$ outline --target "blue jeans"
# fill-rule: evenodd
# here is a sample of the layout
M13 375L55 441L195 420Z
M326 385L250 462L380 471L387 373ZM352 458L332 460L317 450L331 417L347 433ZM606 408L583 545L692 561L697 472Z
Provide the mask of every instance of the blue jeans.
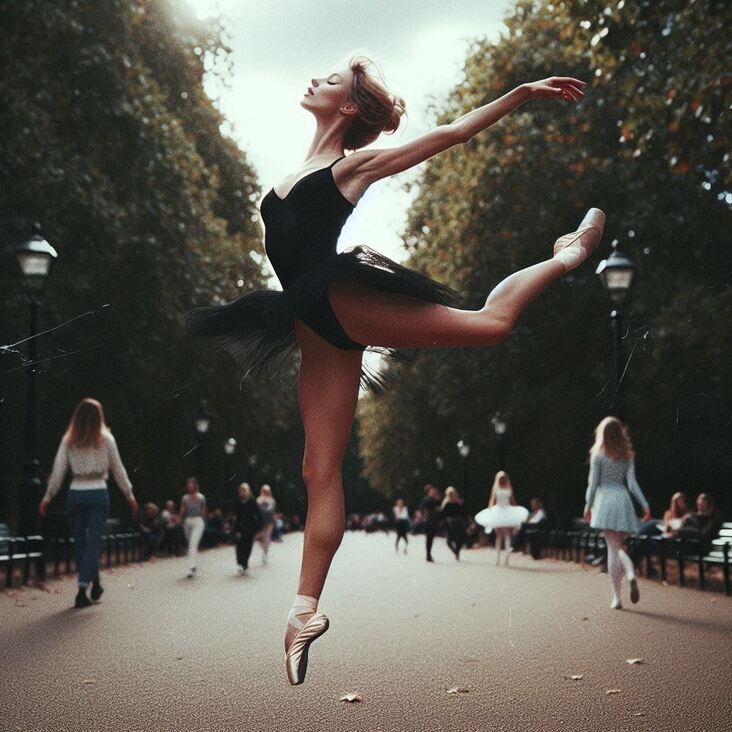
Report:
M92 581L98 579L99 575L98 567L101 542L109 512L109 497L106 489L78 490L70 489L67 496L66 509L69 517L71 533L74 540L75 557L78 576L78 583L80 587L85 587Z

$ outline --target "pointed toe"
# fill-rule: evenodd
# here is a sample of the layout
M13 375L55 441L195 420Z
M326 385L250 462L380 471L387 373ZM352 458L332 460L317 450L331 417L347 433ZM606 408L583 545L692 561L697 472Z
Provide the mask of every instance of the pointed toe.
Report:
M325 633L329 627L329 618L322 613L314 613L298 632L286 653L285 660L288 680L291 685L299 685L304 682L307 669L309 647L314 641Z

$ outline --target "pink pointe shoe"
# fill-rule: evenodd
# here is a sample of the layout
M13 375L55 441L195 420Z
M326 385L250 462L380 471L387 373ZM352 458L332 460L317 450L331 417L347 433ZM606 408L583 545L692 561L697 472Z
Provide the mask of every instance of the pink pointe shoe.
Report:
M308 660L308 653L311 643L324 634L329 629L329 619L324 613L316 612L309 618L299 630L286 653L286 669L288 680L291 685L298 685L304 683Z
M597 208L590 208L576 231L559 237L555 242L553 252L554 258L562 262L566 271L570 271L584 262L592 253L597 246L602 236L606 217L604 212Z

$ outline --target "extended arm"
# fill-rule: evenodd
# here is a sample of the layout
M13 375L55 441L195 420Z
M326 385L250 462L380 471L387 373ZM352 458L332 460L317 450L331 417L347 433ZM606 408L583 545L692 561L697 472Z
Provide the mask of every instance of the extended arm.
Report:
M67 448L65 439L62 439L55 458L51 474L48 481L46 492L42 502L49 503L59 490L69 466Z
M599 484L600 476L600 458L598 454L594 454L591 459L585 503L585 514L592 509L597 488Z
M440 126L410 142L391 149L357 151L339 165L339 172L345 182L352 177L357 178L365 187L376 180L393 175L408 169L459 143L464 143L502 118L522 104L530 100L544 98L560 98L569 101L578 101L583 95L581 89L586 83L571 77L551 77L544 80L520 85L500 98L467 113L448 124Z

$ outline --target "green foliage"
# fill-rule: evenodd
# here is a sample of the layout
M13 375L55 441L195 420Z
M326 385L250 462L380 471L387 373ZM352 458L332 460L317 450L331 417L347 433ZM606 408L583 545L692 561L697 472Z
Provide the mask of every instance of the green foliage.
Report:
M627 307L624 343L628 363L624 385L629 423L638 449L639 476L658 513L674 490L709 490L730 510L730 356L731 257L727 239L732 219L729 110L732 79L725 64L729 58L732 5L709 0L689 3L663 2L519 2L506 23L509 32L497 42L475 42L465 64L465 77L439 111L438 121L445 123L523 82L552 75L573 75L592 83L583 102L573 106L550 101L528 104L471 141L428 162L405 234L413 265L463 292L466 307L479 308L492 287L509 273L550 256L553 239L575 228L586 208L599 205L609 216L600 256L550 289L526 312L506 344L494 349L420 352L411 364L395 366L399 385L382 397L362 403L359 424L366 476L376 485L415 502L426 480L462 485L462 470L454 443L463 437L473 448L467 465L470 509L484 505L499 458L490 419L497 410L508 416L507 464L521 499L542 495L556 514L566 517L580 513L586 474L585 458L593 426L612 408L609 302L592 269L614 238L640 267ZM436 455L446 462L441 475L435 466Z
M227 50L216 22L198 22L182 4L161 0L113 1L109 2L28 0L22 3L0 1L0 44L3 104L0 146L0 230L4 247L0 281L4 301L0 343L21 341L28 333L28 310L12 248L30 234L30 222L39 220L60 257L50 279L41 312L41 331L87 313L92 313L39 339L39 458L47 468L77 399L93 395L102 401L141 500L159 500L182 493L182 479L202 466L199 453L206 450L202 487L223 498L226 477L222 442L233 433L241 450L228 472L249 478L246 456L259 454L259 464L280 469L284 486L298 478L299 466L283 464L279 455L296 452L300 439L291 392L248 380L241 386L232 364L200 352L200 345L183 336L183 317L191 307L231 299L244 290L262 287L266 281L255 205L260 189L245 155L220 131L224 120L202 88L207 58L225 74ZM0 361L3 502L6 516L22 462L21 429L25 390L24 347L18 353L4 352ZM207 444L198 449L192 419L203 399L215 415Z

